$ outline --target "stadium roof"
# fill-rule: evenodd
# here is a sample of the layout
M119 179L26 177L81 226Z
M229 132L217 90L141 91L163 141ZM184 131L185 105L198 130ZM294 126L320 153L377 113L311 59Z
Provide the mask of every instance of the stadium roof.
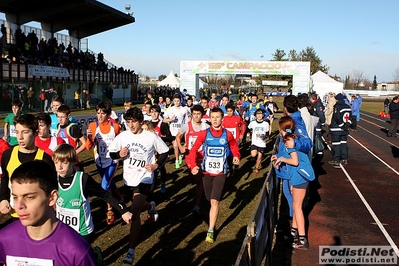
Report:
M0 0L0 12L5 13L7 20L18 25L22 25L31 22L37 22L41 23L43 29L54 33L63 30L68 30L70 36L80 39L135 22L134 17L95 0L71 0L65 1L43 0Z

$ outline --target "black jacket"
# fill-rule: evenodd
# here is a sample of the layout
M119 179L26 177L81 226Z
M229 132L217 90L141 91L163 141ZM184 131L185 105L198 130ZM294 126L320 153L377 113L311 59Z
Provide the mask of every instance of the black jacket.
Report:
M393 100L389 105L389 110L390 118L393 119L399 119L399 102L395 103Z
M333 114L331 123L330 128L331 135L348 135L349 133L349 128L351 124L351 119L350 119L352 115L351 112L351 107L344 103L344 100L339 100L334 106Z

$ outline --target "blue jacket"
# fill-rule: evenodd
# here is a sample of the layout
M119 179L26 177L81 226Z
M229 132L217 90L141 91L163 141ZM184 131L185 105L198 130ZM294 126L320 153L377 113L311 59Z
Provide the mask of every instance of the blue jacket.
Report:
M360 110L361 100L358 99L360 98L356 98L352 101L351 112L352 112L352 116L357 116L359 114Z

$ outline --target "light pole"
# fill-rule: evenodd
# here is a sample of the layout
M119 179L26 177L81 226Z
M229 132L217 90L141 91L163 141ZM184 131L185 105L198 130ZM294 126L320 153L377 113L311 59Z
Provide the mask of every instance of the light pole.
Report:
M218 78L218 74L216 74L216 91L217 89L217 84Z

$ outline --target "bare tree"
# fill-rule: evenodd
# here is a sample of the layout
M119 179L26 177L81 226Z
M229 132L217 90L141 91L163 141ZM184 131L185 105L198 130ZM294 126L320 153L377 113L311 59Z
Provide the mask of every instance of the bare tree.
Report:
M354 88L358 88L360 83L362 82L366 82L368 80L364 75L364 71L360 70L352 70L352 73L349 74L350 80L352 83L354 87Z
M393 75L395 86L395 91L398 91L399 89L399 68L398 68L394 71Z

